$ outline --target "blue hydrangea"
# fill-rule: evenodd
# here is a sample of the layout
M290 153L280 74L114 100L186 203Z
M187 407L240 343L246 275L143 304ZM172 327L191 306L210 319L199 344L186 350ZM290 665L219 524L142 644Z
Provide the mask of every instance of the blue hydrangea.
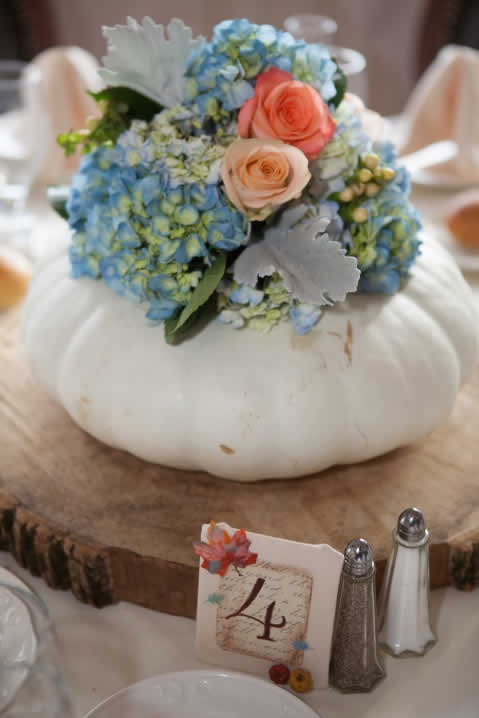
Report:
M83 159L80 170L74 177L67 209L73 234L70 256L73 277L102 278L111 289L134 302L149 302L148 318L156 322L169 318L188 302L206 267L210 265L220 250L228 252L247 244L249 234L249 221L230 204L217 182L218 164L222 152L207 138L192 137L189 144L171 131L171 143L182 142L186 143L173 149L165 140L165 124L161 118L150 125L136 123L120 137L114 148L99 147Z
M247 326L257 331L268 332L281 321L290 320L296 333L302 335L309 333L319 319L321 312L320 308L295 301L287 290L280 275L276 273L271 277L264 280L261 289L251 287L247 285L239 285L230 277L225 278L218 288L218 320L236 329L240 329Z
M297 334L301 336L309 333L319 320L321 313L321 308L312 305L295 303L291 308L289 313L289 317Z
M360 120L350 103L344 101L333 115L336 123L336 128L332 139L325 147L318 158L309 164L314 180L320 184L319 192L327 194L341 191L345 185L344 180L350 178L356 170L361 155L371 151L372 143L369 137L365 134Z
M391 166L395 166L397 158L397 153L393 143L387 141L383 142L376 142L374 147L374 151L379 155L382 161L386 165Z
M406 278L419 253L421 243L417 236L421 226L419 215L408 199L410 188L409 178L406 170L396 166L396 154L391 143L376 143L372 148L386 164L396 170L395 178L386 184L376 197L361 202L361 206L368 210L369 217L366 222L349 226L348 253L357 257L361 275L358 291L394 294L400 287L402 278Z
M329 51L324 45L318 44L307 44L302 41L295 43L292 52L292 63L291 72L300 81L308 83L317 89L326 103L336 95L336 88L333 79L337 69L336 63L331 58Z
M202 118L210 117L219 121L233 111L238 109L253 96L257 76L273 66L291 73L296 78L310 84L318 90L327 103L337 94L333 79L337 68L326 47L319 45L309 45L287 33L280 31L269 25L256 25L245 19L224 21L215 27L212 40L191 56L186 75L187 81L186 85L187 101Z
M232 290L230 296L230 300L235 303L242 305L248 305L251 307L256 307L261 303L264 298L264 292L246 285L241 285Z

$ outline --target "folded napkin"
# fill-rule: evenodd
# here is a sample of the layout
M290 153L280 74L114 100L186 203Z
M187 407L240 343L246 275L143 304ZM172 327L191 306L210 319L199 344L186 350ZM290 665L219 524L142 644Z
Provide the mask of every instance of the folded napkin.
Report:
M48 126L46 141L48 148L47 156L39 172L39 179L46 183L58 183L68 181L73 172L77 169L81 156L78 152L66 159L64 152L56 143L56 136L71 129L76 130L84 128L89 117L98 113L94 100L86 92L87 88L96 92L103 86L97 72L99 64L90 53L78 47L56 47L44 51L33 60L32 67L40 71L41 81L41 93L40 102L48 118ZM34 113L29 113L29 120L33 120L32 130L34 131Z
M86 93L87 88L95 91L101 89L102 84L97 72L98 64L95 58L86 51L77 47L55 47L42 52L26 68L23 79L24 109L0 115L0 157L30 157L32 180L43 183L53 184L68 183L81 158L80 152L66 158L63 149L57 145L56 138L60 133L85 128L88 117L97 114L96 102Z
M474 183L479 181L479 52L470 48L451 45L441 50L436 58L420 79L407 104L402 118L403 132L400 144L401 154L408 154L440 140L452 140L457 143L458 153L454 159L436 166L427 171Z

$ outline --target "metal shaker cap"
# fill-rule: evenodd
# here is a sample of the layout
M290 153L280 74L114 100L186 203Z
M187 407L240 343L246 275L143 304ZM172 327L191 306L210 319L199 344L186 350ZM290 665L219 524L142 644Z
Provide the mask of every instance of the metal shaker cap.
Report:
M346 547L344 554L344 561L343 570L350 575L357 577L364 577L371 573L374 568L374 560L372 548L366 540L359 538L350 542Z
M418 508L408 508L401 513L398 520L397 529L397 537L403 542L409 544L419 544L424 542L428 538L428 534L423 513Z

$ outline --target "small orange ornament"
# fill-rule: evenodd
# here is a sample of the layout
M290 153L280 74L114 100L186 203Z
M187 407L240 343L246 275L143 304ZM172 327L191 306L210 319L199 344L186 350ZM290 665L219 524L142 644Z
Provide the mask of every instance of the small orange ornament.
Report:
M289 683L290 687L297 693L305 693L311 691L313 687L313 683L311 673L304 669L295 669L290 672Z

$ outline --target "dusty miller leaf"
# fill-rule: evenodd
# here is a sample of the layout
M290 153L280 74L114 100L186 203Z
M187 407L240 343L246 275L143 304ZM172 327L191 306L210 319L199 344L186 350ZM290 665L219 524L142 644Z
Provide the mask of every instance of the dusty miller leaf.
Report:
M329 236L329 227L333 236L337 231L333 221L328 217L304 217L304 207L300 206L286 212L279 222L266 228L263 239L245 249L234 264L234 280L240 284L255 286L258 277L270 276L277 271L283 278L285 286L292 296L302 302L318 306L344 300L347 293L356 291L360 275L356 258L347 256L341 245Z
M204 41L202 37L193 38L192 30L177 19L172 19L167 28L167 35L163 25L157 24L149 17L144 18L141 24L129 17L126 25L117 25L113 27L104 27L103 32L108 41L108 53L103 59L104 66L99 72L107 86L121 86L130 88L169 108L182 103L185 92L185 73L188 59L192 51L199 48Z

